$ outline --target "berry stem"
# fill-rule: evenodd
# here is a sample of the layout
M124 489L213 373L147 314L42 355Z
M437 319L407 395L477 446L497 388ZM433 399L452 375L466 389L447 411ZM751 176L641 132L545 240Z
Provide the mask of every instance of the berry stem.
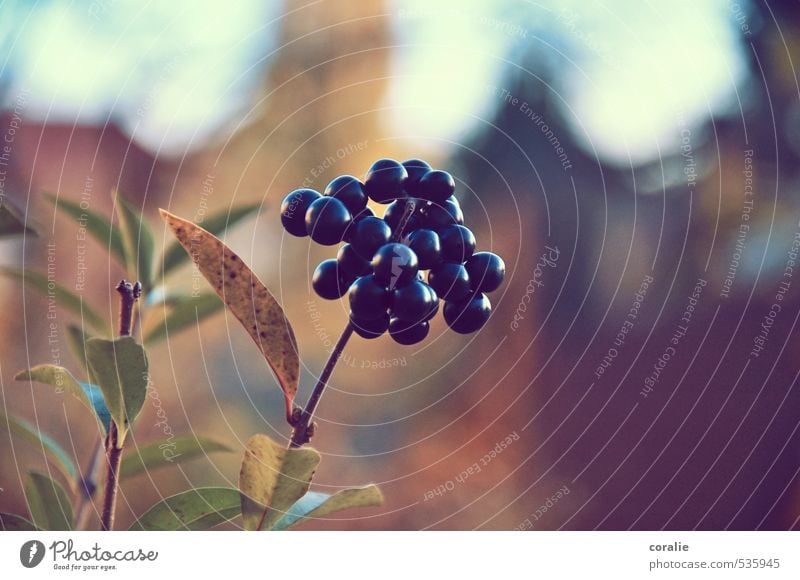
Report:
M101 521L101 530L110 531L113 527L117 494L119 486L119 475L122 456L122 449L118 446L119 434L117 425L112 418L105 442L105 450L107 467ZM119 336L130 336L131 334L134 306L141 294L141 284L137 281L134 285L122 279L116 288L120 296Z
M295 414L296 418L291 439L288 448L299 448L309 442L314 433L314 425L312 421L317 407L335 367L339 360L346 345L355 330L352 322L348 322L341 335L337 341L329 357L306 405L302 410L296 410ZM416 200L412 198L408 200L403 214L391 239L392 242L398 242L402 239L404 229L416 209Z

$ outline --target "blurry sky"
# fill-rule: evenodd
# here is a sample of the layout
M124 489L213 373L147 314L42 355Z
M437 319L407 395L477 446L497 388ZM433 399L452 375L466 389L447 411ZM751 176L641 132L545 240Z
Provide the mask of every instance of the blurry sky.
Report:
M643 3L630 0L534 2L522 0L479 0L466 3L455 0L389 0L386 9L396 31L393 76L386 99L387 121L392 133L416 141L417 148L435 148L460 139L498 104L488 88L502 86L504 71L537 75L554 66L558 73L551 95L587 150L612 163L645 162L676 146L678 118L690 124L726 110L741 97L737 91L746 75L745 52L736 17L746 12L746 5L719 0ZM231 3L176 1L96 0L92 2L18 2L3 2L0 17L0 43L7 58L0 71L0 86L32 93L27 115L56 122L103 124L112 118L146 148L172 154L204 144L228 124L243 119L260 87L279 39L282 1L244 0ZM533 48L541 61L522 64L521 52Z

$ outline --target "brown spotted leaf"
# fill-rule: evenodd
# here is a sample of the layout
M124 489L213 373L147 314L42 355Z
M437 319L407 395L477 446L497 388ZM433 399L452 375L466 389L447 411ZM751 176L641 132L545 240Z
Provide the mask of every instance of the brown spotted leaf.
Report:
M300 364L297 345L293 330L281 307L265 286L242 260L217 237L195 224L161 209L160 213L197 267L221 298L227 307L241 323L259 347L276 376L285 396L287 420L291 421L292 406L298 385Z

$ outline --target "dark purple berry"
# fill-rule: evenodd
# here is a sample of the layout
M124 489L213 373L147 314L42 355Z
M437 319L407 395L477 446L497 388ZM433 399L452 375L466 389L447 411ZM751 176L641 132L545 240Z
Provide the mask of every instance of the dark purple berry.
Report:
M408 285L415 280L418 272L418 259L415 253L406 246L400 243L388 243L379 248L372 259L372 266L375 279L378 283L391 290Z
M312 277L312 286L316 293L322 298L332 300L340 298L347 292L349 287L355 279L355 276L350 277L343 274L338 265L336 260L329 259L320 263L316 269Z
M463 263L471 257L475 251L476 241L472 232L466 227L459 225L451 225L441 230L439 234L441 246L442 256L445 261L457 263Z
M471 293L470 280L467 271L463 265L450 262L444 262L429 272L428 277L428 283L436 292L441 297L449 301L457 301L465 298Z
M335 245L342 241L344 234L352 220L351 214L340 200L330 197L322 197L311 203L307 211L305 217L306 230L313 240L322 245Z
M388 205L383 215L383 219L389 226L393 233L397 229L404 214L407 203L407 199L403 199L394 201ZM419 228L421 223L418 208L410 217L404 229L405 234Z
M389 242L392 232L390 227L381 219L373 216L362 219L355 225L351 237L350 235L351 244L358 255L368 261L372 259L375 253L380 247Z
M393 293L391 307L392 315L409 322L416 322L426 320L431 311L435 308L434 297L431 293L426 283L415 281L408 285L395 289Z
M334 197L343 202L352 215L356 215L366 207L368 199L362 183L355 177L348 175L338 176L328 184L323 195Z
M425 318L425 320L430 320L435 317L438 312L439 308L439 299L437 294L435 290L430 286L426 284L427 289L431 297L430 301L432 305L431 308Z
M351 244L344 244L338 251L336 260L343 276L348 277L352 277L352 281L359 276L365 275L371 272L371 267L369 262L358 255Z
M484 293L474 294L461 301L453 302L446 302L444 308L444 318L450 328L459 333L464 334L468 334L479 330L487 321L491 313L491 303Z
M308 235L305 223L305 216L308 208L313 202L321 197L319 193L311 189L297 189L288 194L282 202L280 210L281 220L283 226L289 234L299 237L304 237Z
M419 229L410 233L405 240L411 250L417 254L420 270L427 270L432 268L439 264L442 260L442 250L439 237L437 233L428 229Z
M417 184L418 196L432 202L439 204L443 204L455 191L455 183L453 177L445 171L431 170L422 176Z
M417 159L410 159L402 162L402 164L406 169L408 176L405 184L405 188L408 194L412 196L417 196L417 185L421 177L426 173L431 170L431 166L423 160Z
M398 162L392 159L381 159L372 164L368 172L365 182L365 189L369 197L377 203L385 204L405 196L404 187L405 182L408 176L406 169Z
M361 221L369 217L375 217L374 212L368 207L366 207L358 213L359 214L354 215L350 225L345 232L344 241L350 242L354 234L356 225Z
M379 284L372 275L358 277L349 288L349 298L350 308L354 317L360 320L374 319L377 318L386 312L389 306L390 294L383 285Z
M353 325L355 332L360 336L366 339L372 339L377 338L386 332L389 327L390 321L389 315L386 311L381 315L373 319L363 319L355 317L351 311L350 320Z
M443 204L436 204L431 202L423 207L420 212L426 228L438 231L450 225L463 225L464 221L464 215L455 197L450 196Z
M494 253L488 252L478 252L469 258L465 264L470 280L473 291L478 292L491 292L497 289L502 284L505 274L505 265L502 259Z
M398 343L405 346L416 344L425 339L429 332L430 325L427 321L419 322L415 324L410 324L397 318L392 318L389 324L389 331L392 338Z

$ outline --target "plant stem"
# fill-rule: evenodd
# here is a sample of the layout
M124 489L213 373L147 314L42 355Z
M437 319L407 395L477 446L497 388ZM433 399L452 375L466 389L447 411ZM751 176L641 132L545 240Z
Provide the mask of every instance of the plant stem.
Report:
M117 494L119 485L119 473L122 456L122 449L119 445L119 433L117 424L111 419L105 443L107 470L101 519L101 530L106 531L113 529ZM134 285L122 279L116 288L120 296L119 336L130 336L131 332L134 306L141 293L141 284L137 281Z
M89 507L96 492L97 488L96 475L104 449L104 443L101 437L96 444L93 451L87 468L79 480L79 496L76 508L75 525L75 530L80 530L84 528L89 514Z
M289 448L298 448L309 442L315 431L313 420L314 414L332 373L341 356L346 345L354 331L354 325L349 321L335 345L329 357L306 405L299 413L295 422ZM393 243L401 240L406 226L416 209L416 200L412 198L407 201L403 214L391 239Z

